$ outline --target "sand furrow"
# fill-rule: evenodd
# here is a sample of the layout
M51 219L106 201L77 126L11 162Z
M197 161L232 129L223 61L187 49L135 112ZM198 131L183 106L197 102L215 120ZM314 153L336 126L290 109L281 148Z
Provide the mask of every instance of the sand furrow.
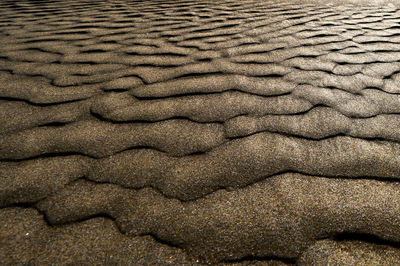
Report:
M197 152L203 152L221 144L225 141L223 129L222 125L214 123L203 124L187 121L189 120L178 119L152 123L114 124L102 121L88 120L71 123L64 126L57 127L47 126L34 128L18 132L12 134L0 135L0 159L24 159L47 154L68 153L77 153L97 158L109 156L113 154L130 148L139 147L152 147L156 149L161 150L176 156L180 156Z
M204 263L231 265L399 264L399 193L400 127L400 5L393 0L337 0L326 2L319 0L305 0L127 1L4 0L0 2L0 259L5 265L31 264L36 265L68 264L197 265Z
M398 167L400 144L386 141L371 141L344 136L340 136L324 139L320 141L298 138L272 133L265 132L234 140L203 154L179 158L173 158L164 153L147 149L127 151L96 161L89 173L88 178L95 181L104 182L109 182L135 188L146 186L154 186L168 196L186 200L196 199L221 188L240 187L253 183L271 175L286 171L295 171L315 175L321 175L349 177L373 177L389 179L397 179L400 175Z
M227 92L208 94L193 95L177 97L169 97L164 99L144 100L139 100L127 94L109 94L101 98L91 106L91 111L107 119L115 121L157 121L177 117L183 117L200 122L211 122L218 121L222 122L239 115L246 114L261 116L267 114L290 114L303 112L309 110L313 105L306 100L299 99L289 95L285 95L274 97L264 97L256 95L243 93L238 91L227 91Z
M249 116L239 116L225 122L225 128L228 137L238 137L252 134L263 131L278 132L314 139L319 139L340 134L362 138L379 139L390 140L400 142L400 115L379 115L369 118L349 118L338 112L330 108L324 107L317 107L304 114L296 115L273 115L261 117Z
M400 259L400 255L398 246L393 247L389 245L369 243L358 240L341 241L325 240L317 241L317 242L306 250L299 259L298 264L301 265L325 265L329 264L331 265L350 264L354 263L359 264L369 264L369 263L381 265L388 265L397 264Z
M221 190L197 201L185 203L165 197L151 189L134 191L108 184L99 185L81 181L70 185L63 191L39 203L38 208L45 212L51 224L69 222L101 213L106 213L115 218L121 231L129 235L152 233L159 238L181 247L189 253L213 261L241 258L247 256L276 256L286 258L296 258L318 239L324 237L350 231L374 235L383 239L400 242L399 222L399 205L391 199L399 196L399 184L367 180L347 180L320 178L295 174L284 174L266 180L241 190L231 191Z

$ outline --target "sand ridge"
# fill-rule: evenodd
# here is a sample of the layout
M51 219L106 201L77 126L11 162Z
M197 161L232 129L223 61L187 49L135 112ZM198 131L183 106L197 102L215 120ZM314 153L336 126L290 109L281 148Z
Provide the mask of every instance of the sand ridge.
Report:
M178 1L64 1L5 1L0 2L0 260L6 265L24 264L41 265L59 264L178 265L317 265L370 264L391 265L400 263L400 211L399 196L400 126L400 8L389 1L332 1L328 3L315 0L262 1L258 0Z

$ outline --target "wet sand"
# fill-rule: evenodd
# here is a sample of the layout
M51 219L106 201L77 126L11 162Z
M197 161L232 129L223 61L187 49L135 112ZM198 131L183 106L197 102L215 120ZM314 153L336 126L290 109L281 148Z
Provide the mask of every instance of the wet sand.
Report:
M0 3L0 261L5 264L54 265L199 265L203 264L224 265L396 265L400 260L400 7L391 1L263 1L257 0L235 1L33 1L4 1Z

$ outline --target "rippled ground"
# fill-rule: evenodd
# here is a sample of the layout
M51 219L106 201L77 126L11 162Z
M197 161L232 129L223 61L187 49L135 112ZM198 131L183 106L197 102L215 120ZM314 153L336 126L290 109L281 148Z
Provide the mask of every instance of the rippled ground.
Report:
M193 264L206 263L246 265L321 264L398 264L400 260L400 11L395 5L370 2L358 3L332 3L263 1L37 1L1 1L0 9L0 260L6 264Z

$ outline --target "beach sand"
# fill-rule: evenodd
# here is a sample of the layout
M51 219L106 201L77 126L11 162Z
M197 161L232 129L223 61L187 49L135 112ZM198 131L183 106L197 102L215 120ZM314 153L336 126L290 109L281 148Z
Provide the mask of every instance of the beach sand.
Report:
M393 1L319 1L315 0L271 1L254 0L234 1L133 1L125 0L101 1L71 1L5 0L0 3L0 264L5 265L385 265L400 264L400 5Z

